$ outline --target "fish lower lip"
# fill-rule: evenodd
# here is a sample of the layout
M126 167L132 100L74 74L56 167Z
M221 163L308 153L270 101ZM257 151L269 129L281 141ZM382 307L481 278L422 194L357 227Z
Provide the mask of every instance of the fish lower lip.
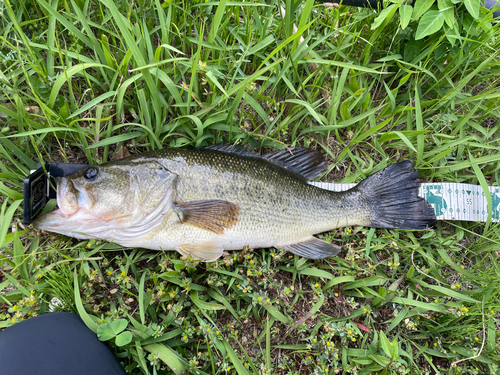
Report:
M33 225L36 229L43 230L49 230L54 227L58 226L63 223L63 220L69 216L61 212L63 211L59 209L52 212L42 215L33 221Z
M56 210L45 214L39 217L33 222L33 226L37 229L46 230L50 231L52 227L53 228L68 225L68 220L82 210L83 209L79 208L74 212L70 214L64 213L60 208Z
M78 198L76 190L71 180L64 178L59 178L56 180L57 186L57 202L60 212L64 215L70 216L77 212L79 208L78 205Z

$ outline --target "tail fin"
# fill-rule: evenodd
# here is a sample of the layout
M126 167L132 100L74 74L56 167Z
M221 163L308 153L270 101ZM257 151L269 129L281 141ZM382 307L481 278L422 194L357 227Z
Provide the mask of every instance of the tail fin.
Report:
M419 229L424 229L428 226L432 225L436 219L435 213L433 208L425 199L418 196L420 181L412 161L401 161L386 168L370 176L357 185L356 187L368 200L373 210L371 221L367 226L378 228Z

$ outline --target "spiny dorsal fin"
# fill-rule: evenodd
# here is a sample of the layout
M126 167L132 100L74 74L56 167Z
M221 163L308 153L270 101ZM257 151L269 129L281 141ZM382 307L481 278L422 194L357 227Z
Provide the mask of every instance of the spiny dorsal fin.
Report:
M207 149L214 150L222 152L234 154L242 156L257 156L256 154L243 145L238 144L224 143L220 143L218 144L210 145L202 147L200 148L205 149Z
M223 234L225 229L228 229L232 227L238 222L238 218L240 213L240 209L238 205L222 200L198 200L200 201L178 202L174 208L174 212L178 215L179 221L184 224L200 228L219 234Z
M327 170L327 164L320 152L312 149L299 147L301 148L288 148L261 156L265 159L278 164L285 168L297 173L308 180L312 180Z
M303 242L292 244L287 245L283 246L286 250L303 257L311 259L319 259L323 258L337 255L340 251L341 247L313 237L311 239Z
M300 147L296 148L288 148L260 156L242 145L235 145L228 143L222 143L203 147L203 148L243 156L259 157L279 165L298 174L307 180L312 180L327 170L327 164L320 152L312 149Z

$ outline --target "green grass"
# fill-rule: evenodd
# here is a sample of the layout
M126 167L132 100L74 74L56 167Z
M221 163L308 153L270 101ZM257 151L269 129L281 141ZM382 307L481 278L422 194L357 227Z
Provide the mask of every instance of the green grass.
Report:
M487 12L476 13L473 0L445 9L442 30L423 38L418 20L403 19L410 24L402 30L400 2L380 16L376 11L344 7L327 9L310 1L295 2L167 1L49 1L11 0L0 4L0 269L0 328L56 308L76 312L101 339L108 340L129 373L147 374L180 372L258 374L395 373L499 373L500 289L500 231L497 223L439 222L435 228L420 232L355 228L324 233L324 238L346 245L339 257L316 262L273 249L234 252L213 264L180 259L178 254L129 249L93 241L80 242L57 235L39 233L22 225L22 182L39 160L96 163L109 161L123 143L132 153L165 147L201 146L221 142L242 142L262 152L296 145L321 149L330 165L322 181L355 182L402 157L414 160L423 180L500 186L500 89L500 55L499 24L492 23ZM280 4L287 11L282 19Z

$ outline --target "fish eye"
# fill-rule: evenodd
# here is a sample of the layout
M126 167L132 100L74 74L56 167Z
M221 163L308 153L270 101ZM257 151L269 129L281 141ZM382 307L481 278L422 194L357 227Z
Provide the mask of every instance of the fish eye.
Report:
M98 169L95 167L89 167L84 171L83 176L86 180L92 181L95 180L98 174Z

